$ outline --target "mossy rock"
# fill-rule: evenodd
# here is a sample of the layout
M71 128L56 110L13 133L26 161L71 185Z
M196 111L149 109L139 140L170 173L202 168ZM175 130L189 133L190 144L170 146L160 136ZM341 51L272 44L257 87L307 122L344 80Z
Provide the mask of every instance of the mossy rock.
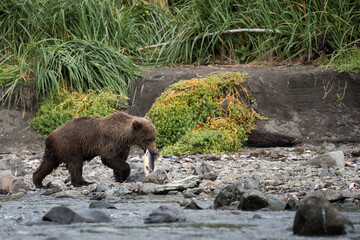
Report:
M157 143L158 147L163 148L163 154L174 154L178 155L194 153L219 153L235 151L240 151L244 141L247 141L247 134L256 127L255 123L256 119L265 119L246 105L247 103L256 104L254 97L242 86L246 76L236 72L234 73L217 73L204 78L181 81L168 87L165 91L155 102L147 115L151 118L157 130L158 134Z

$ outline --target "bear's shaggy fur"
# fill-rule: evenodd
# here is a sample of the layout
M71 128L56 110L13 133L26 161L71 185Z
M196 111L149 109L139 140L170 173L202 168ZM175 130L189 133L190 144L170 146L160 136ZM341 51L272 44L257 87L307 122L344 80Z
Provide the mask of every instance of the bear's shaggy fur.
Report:
M144 150L148 149L151 154L156 154L159 152L155 144L156 136L156 131L154 125L148 117L141 118L129 115L123 112L117 112L105 117L82 117L71 120L62 125L49 134L45 141L45 150L41 165L35 171L33 175L33 181L36 187L43 188L42 180L63 162L71 175L71 184L76 187L90 184L82 178L82 173L83 161L88 161L96 156L100 156L103 163L107 166L113 169L115 180L119 182L125 181L130 173L130 165L126 162L132 145L136 145L140 147Z

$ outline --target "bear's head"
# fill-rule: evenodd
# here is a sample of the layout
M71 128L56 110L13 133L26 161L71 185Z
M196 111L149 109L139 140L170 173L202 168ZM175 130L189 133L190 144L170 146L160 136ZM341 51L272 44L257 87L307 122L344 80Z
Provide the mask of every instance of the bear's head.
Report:
M155 127L154 126L150 118L146 116L147 117L134 119L132 122L132 127L135 137L136 135L136 140L135 144L142 148L145 152L147 150L153 155L157 155L160 151L157 149L155 141L157 136Z

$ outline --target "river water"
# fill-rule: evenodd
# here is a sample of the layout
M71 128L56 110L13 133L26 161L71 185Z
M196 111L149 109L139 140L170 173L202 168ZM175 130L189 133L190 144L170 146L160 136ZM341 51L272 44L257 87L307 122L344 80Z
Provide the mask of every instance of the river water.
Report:
M39 222L48 210L55 206L64 205L74 210L87 209L92 201L85 197L77 199L69 198L57 199L52 196L42 196L37 193L31 192L19 199L11 199L7 196L1 196L0 201L1 206L0 211L0 239L8 240L15 239L27 240L50 239L83 239L90 240L101 239L105 240L118 239L154 239L158 240L165 239L183 240L188 239L224 239L228 240L233 239L304 239L308 240L317 239L360 239L360 212L343 212L354 224L355 232L339 237L327 237L314 238L294 236L292 232L292 227L295 211L263 211L251 212L224 210L189 210L183 209L177 203L184 197L176 195L151 195L141 196L137 195L120 197L110 202L118 209L100 209L111 217L114 222L93 224L85 223L79 223L67 225L29 224ZM161 205L168 205L178 207L188 219L182 223L158 224L145 224L144 219L153 211Z

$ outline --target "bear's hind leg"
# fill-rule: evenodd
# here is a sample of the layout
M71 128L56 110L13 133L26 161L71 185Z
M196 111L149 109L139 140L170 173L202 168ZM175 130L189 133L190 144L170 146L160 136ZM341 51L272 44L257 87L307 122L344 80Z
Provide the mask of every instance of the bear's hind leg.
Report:
M33 174L33 181L36 187L38 188L42 188L44 187L42 183L43 179L55 169L59 166L60 162L55 158L51 158L45 154L43 158L43 160L39 167L37 168Z
M66 165L71 177L71 182L74 187L80 187L84 185L88 185L93 183L89 182L88 182L83 179L82 174L83 162L78 159L72 159L72 160L67 162Z

